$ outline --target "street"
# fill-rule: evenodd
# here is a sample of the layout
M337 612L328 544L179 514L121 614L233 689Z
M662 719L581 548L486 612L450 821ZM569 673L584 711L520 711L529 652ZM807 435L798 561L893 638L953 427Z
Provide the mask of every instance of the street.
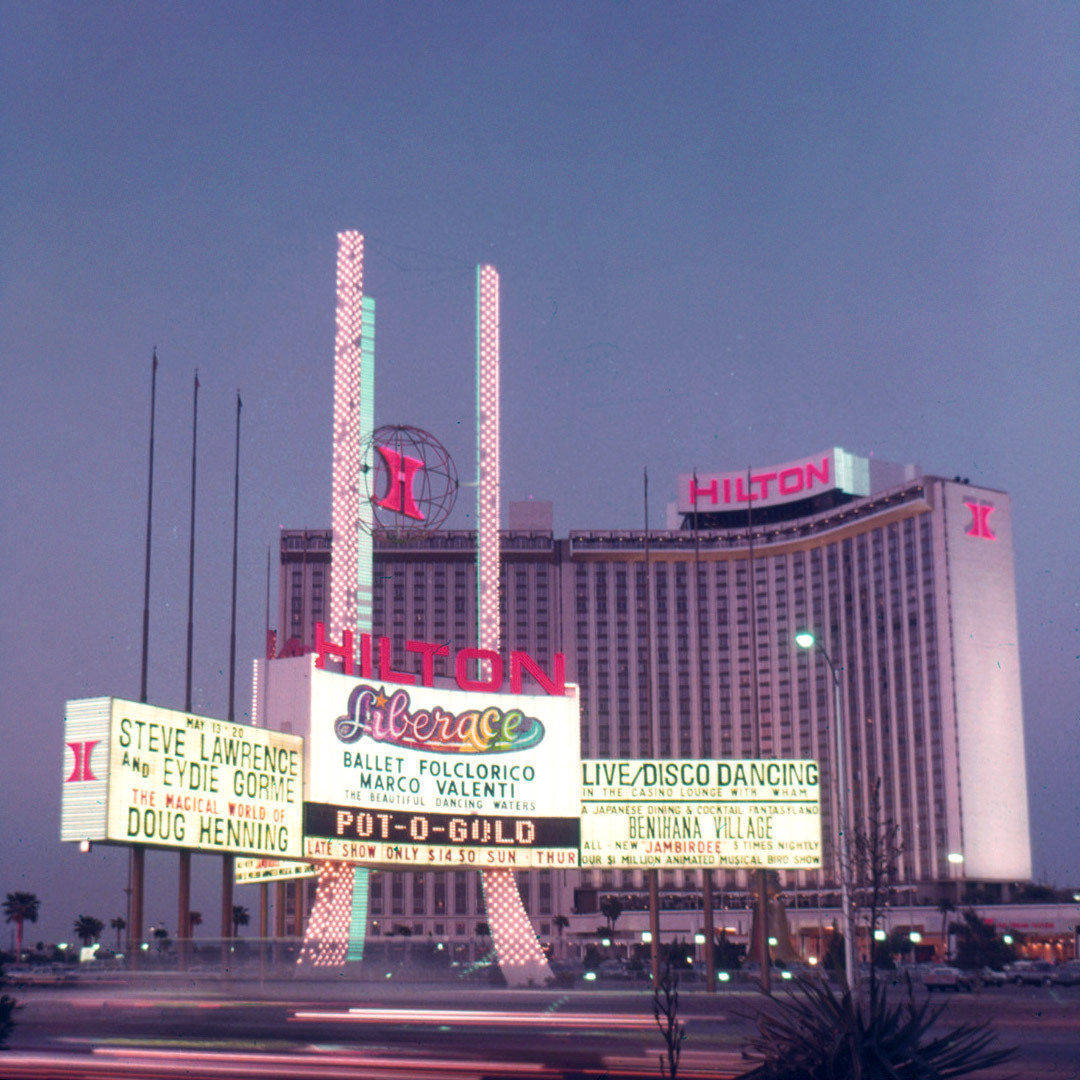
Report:
M187 1077L362 1077L521 1078L658 1078L664 1044L652 1016L652 996L645 990L518 991L412 983L199 982L178 978L171 981L88 983L62 988L38 987L20 991L17 1025L0 1063L4 1080L22 1078ZM948 997L947 1019L953 1023L993 1020L1002 1045L1019 1046L1017 1059L981 1076L1080 1079L1080 987L1010 987ZM749 1067L740 1050L763 998L753 987L741 986L710 996L696 990L681 993L679 1017L687 1026L679 1077L707 1080L734 1077Z

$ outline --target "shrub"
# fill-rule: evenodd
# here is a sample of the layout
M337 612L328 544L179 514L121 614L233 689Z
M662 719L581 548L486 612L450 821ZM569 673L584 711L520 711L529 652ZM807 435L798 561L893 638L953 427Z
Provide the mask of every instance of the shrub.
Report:
M5 1044L14 1027L12 1016L17 1006L16 1000L8 995L0 995L0 1049Z
M866 1005L855 1001L849 989L838 991L827 985L799 979L796 992L772 1000L758 1018L758 1034L747 1042L746 1055L760 1063L744 1076L744 1080L938 1080L961 1076L1009 1060L1016 1048L990 1049L995 1036L988 1023L962 1024L938 1034L930 1032L947 1007L917 1003L909 980L904 1001L890 1006L885 991L872 992Z

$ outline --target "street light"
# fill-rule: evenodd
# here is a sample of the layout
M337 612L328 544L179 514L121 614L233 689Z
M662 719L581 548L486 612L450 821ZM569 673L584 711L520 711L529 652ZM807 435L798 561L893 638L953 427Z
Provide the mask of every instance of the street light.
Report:
M839 817L839 844L841 900L844 929L844 960L849 986L853 989L857 986L858 974L855 959L854 932L849 877L851 871L848 808L844 740L841 730L841 688L838 670L827 650L808 629L795 633L795 642L800 648L808 650L816 647L825 658L832 676L834 696L833 730L836 766L833 771L836 786Z

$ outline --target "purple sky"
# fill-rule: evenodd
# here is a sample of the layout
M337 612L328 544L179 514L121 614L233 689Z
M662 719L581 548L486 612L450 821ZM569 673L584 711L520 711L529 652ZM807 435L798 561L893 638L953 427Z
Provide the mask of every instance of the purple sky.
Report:
M27 940L65 936L79 913L107 919L124 911L125 854L100 848L87 857L58 842L63 700L88 695L138 696L151 347L160 350L149 698L160 705L183 706L192 374L201 374L194 709L215 716L227 711L234 392L243 389L238 712L248 709L250 658L262 651L266 555L281 526L328 525L335 232L356 227L368 236L366 290L377 299L377 421L424 426L445 441L466 476L474 453L473 265L491 261L502 273L504 499L553 498L558 528L639 526L641 466L649 465L652 521L660 525L678 473L786 461L834 445L1009 490L1013 500L1034 861L1039 878L1080 885L1079 501L1078 54L1080 10L1069 4L400 4L14 3L0 5L0 430L3 440L0 684L0 893L26 889L43 899L42 920ZM147 920L175 926L174 856L150 855ZM216 931L218 860L197 857L195 905Z

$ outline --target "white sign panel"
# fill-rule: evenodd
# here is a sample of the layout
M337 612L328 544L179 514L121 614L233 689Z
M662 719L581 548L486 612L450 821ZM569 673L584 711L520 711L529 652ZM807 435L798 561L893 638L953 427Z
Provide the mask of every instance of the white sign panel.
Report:
M286 881L317 876L317 868L308 862L291 862L274 859L257 859L237 856L234 866L234 880L236 884L247 884Z
M817 762L805 760L591 760L582 762L581 866L585 867L654 868L736 868L813 869L821 866L819 775Z
M114 698L69 702L67 712L64 801L66 814L61 832L65 839L94 839L209 852L228 852L297 858L302 850L303 739L292 735ZM75 817L79 791L95 791L100 786L99 800L106 791L104 834L81 835ZM90 733L82 716L94 713L99 727Z
M678 478L678 509L680 513L704 512L709 513L744 509L749 503L756 507L783 504L807 499L834 488L859 497L870 493L869 460L850 454L837 447L811 456L777 465L723 473L680 474Z
M576 866L579 841L580 790L569 780L579 769L579 719L576 687L565 695L514 695L395 684L311 668L303 673L311 679L311 710L308 743L304 855L309 858L442 868L466 865L481 867Z

